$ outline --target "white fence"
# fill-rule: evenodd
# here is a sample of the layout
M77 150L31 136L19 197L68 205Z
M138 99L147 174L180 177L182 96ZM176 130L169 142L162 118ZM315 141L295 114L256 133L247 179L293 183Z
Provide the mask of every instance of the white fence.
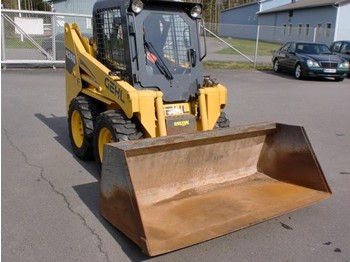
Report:
M21 65L25 64L34 65L47 65L52 66L64 64L64 23L78 23L83 34L92 35L91 15L46 12L2 9L1 12L1 62L2 68L12 64Z
M1 12L1 64L3 68L9 65L41 65L52 66L63 65L65 61L64 52L64 37L63 32L65 23L77 23L82 33L92 37L92 26L91 15L61 13L2 9ZM273 50L279 47L283 43L287 41L299 41L322 42L328 44L332 41L334 33L332 30L324 28L306 28L299 26L294 28L288 27L257 26L218 24L206 24L206 33L208 37L208 54L206 60L227 61L243 61L250 62L255 64L261 62L270 62ZM231 40L234 39L240 40L244 39L250 41L246 44L241 45ZM271 44L266 48L266 42Z

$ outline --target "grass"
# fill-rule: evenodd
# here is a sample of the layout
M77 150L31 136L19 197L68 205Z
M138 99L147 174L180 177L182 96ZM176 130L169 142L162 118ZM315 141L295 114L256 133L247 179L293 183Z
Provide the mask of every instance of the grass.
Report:
M255 67L253 63L247 62L242 62L214 61L204 61L204 65L203 63L205 69L221 69L240 70L256 70L265 71L272 70L272 66L271 63L257 63Z
M253 63L247 62L218 61L204 61L204 68L209 69L218 69L251 70L272 70L272 66L271 63L257 63L255 67ZM240 51L246 55L254 55L255 51L255 44L256 44L254 40L247 40L227 38L226 37L225 41L232 45ZM5 43L6 48L21 49L32 49L36 48L25 36L22 42L19 36L10 38L6 38ZM259 47L258 56L271 56L273 51L281 46L278 44L263 42L259 42ZM234 55L239 53L228 47L216 52L222 54L230 54ZM34 40L40 45L47 36L43 37L33 37Z
M254 55L255 53L256 45L256 41L254 40L237 39L231 38L226 38L225 41L234 47L241 52L246 55ZM274 50L275 50L281 46L280 44L259 41L258 46L258 55L261 56L270 56L272 55ZM219 54L230 54L234 55L238 54L236 51L229 47L228 47L216 52Z
M23 37L23 41L20 40L22 39L18 36L19 37L9 37L5 38L5 44L6 48L17 49L33 49L38 48L34 46L32 42L31 42L25 37ZM37 44L38 42L39 46L46 37L47 39L47 36L41 37L32 37Z
M256 63L256 65L250 62L220 61L204 61L204 68L209 69L224 69L247 70L272 70L272 66L270 62ZM241 52L245 55L250 56L255 56L256 42L255 40L228 38L223 39L231 45ZM267 56L272 57L273 52L280 47L280 44L267 42L259 41L258 46L258 56ZM228 46L216 52L217 54L232 55L240 55L234 50Z

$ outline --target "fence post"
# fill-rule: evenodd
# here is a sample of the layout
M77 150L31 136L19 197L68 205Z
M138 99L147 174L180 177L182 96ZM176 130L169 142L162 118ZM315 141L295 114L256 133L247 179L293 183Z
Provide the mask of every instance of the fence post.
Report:
M254 63L254 68L256 68L257 59L258 49L259 38L260 30L260 24L259 26L258 24L257 29L256 43L255 48Z
M56 19L57 21L56 16L54 13L52 16L52 28L51 32L52 36L52 54L53 60L57 61L56 60Z
M5 34L4 19L2 15L2 12L1 14L1 50L2 50L1 54L2 58L1 56L1 61L4 61L6 59L5 56Z

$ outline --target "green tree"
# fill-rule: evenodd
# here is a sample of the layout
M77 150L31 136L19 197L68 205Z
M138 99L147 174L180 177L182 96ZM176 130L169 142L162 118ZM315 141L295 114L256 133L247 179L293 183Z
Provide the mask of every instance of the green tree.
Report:
M32 10L47 11L51 11L51 9L50 5L45 2L44 2L41 0L20 0L21 11L22 10ZM19 9L18 2L19 4L18 0L1 0L1 3L4 8L11 9Z
M16 0L1 0L1 6L8 9L17 9L17 4Z

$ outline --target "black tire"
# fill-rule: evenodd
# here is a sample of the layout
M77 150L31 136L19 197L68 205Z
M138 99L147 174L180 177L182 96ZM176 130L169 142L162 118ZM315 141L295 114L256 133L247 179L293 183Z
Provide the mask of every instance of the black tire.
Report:
M217 122L215 126L215 129L220 128L225 128L230 127L230 122L228 118L227 120L226 114L225 112L221 112L219 119L218 118Z
M300 63L298 63L298 65L297 63L295 67L294 74L295 78L299 80L304 79L304 73L302 67Z
M276 60L275 58L273 66L274 72L280 72L281 71L279 66L279 62L277 58Z
M94 134L93 144L93 148L95 160L99 171L100 171L102 166L103 152L103 147L105 143L118 142L122 141L135 140L139 139L143 137L143 133L139 131L136 124L132 120L127 118L123 111L119 110L111 110L103 112L99 115L96 122L96 126Z
M93 155L92 144L94 128L96 119L102 110L101 109L102 107L100 103L86 96L79 96L72 100L69 106L68 115L68 121L69 135L74 154L81 159L86 160L93 159Z
M336 77L335 80L335 81L340 82L344 80L345 78L340 77Z

